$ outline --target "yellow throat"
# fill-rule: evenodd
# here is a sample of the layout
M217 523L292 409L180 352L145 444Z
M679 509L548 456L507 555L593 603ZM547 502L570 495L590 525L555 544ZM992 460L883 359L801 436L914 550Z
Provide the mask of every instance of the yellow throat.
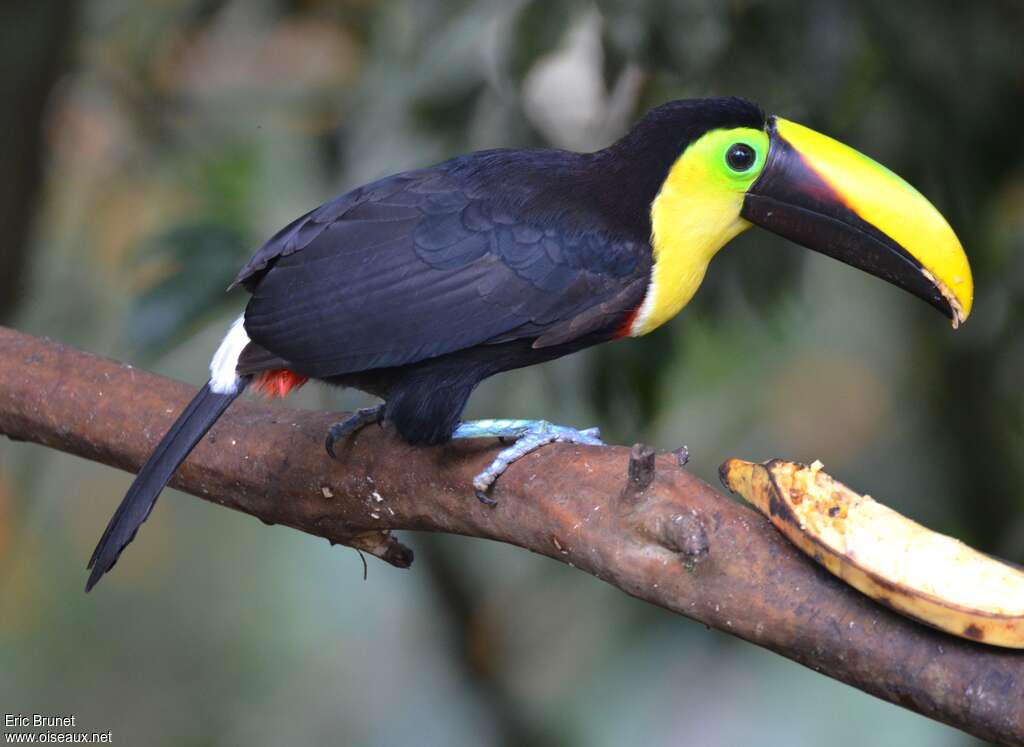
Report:
M670 320L688 303L699 288L711 259L730 240L751 226L740 214L748 184L734 179L715 166L716 160L709 155L721 151L724 140L734 138L738 132L763 142L762 154L767 152L767 137L764 132L745 128L741 130L720 130L709 133L688 148L674 164L651 206L652 245L654 261L650 283L644 300L629 330L630 337L644 335Z

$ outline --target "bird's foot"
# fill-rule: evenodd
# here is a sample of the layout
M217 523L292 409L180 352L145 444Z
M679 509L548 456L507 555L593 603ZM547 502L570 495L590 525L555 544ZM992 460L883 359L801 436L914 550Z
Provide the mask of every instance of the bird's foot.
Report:
M333 458L337 458L335 451L335 445L338 440L351 434L367 425L378 423L382 420L384 412L384 404L358 409L347 418L331 426L327 435L325 445L327 453Z
M595 445L603 445L598 427L579 430L541 420L489 419L461 423L452 434L453 439L488 437L501 439L515 438L514 444L502 450L488 467L474 478L473 485L477 499L488 505L496 505L497 501L487 495L487 491L512 463L544 445L555 442Z

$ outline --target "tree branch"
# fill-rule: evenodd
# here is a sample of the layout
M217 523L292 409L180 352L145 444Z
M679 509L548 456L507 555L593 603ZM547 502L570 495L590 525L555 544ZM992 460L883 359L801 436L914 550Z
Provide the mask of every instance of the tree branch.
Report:
M291 410L238 401L197 448L172 480L175 487L228 507L368 552L398 566L409 566L413 555L389 533L401 529L447 532L507 542L577 567L636 597L747 640L881 698L995 742L1024 745L1024 653L992 648L937 632L884 609L823 571L788 544L760 515L718 493L679 467L679 456L618 447L547 446L511 467L496 485L497 508L484 507L472 496L471 479L495 455L495 441L458 442L441 448L411 448L384 428L370 426L340 445L337 462L324 454L324 435L337 414ZM193 387L0 327L0 432L14 439L32 441L122 469L136 471L193 394Z

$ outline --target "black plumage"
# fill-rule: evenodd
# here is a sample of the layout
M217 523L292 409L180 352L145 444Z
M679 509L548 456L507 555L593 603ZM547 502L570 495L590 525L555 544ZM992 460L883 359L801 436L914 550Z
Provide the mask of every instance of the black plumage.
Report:
M236 280L252 292L244 323L252 342L240 358L239 371L247 375L275 367L369 391L387 400L386 416L411 443L438 443L448 439L473 388L483 379L505 370L539 363L615 337L644 299L652 265L650 206L672 165L689 142L715 127L764 126L764 113L746 101L730 98L672 102L650 111L626 137L606 149L588 155L555 150L493 150L466 155L426 169L391 176L349 192L291 223L255 254Z
M556 179L564 169L551 166L552 157L541 158L542 167L531 166L544 152L506 151L475 154L430 169L384 179L357 196L347 195L315 212L282 243L282 251L254 286L244 325L253 343L288 362L288 368L314 378L416 362L480 344L543 336L620 294L625 285L649 277L650 250L646 241L592 219L587 226L571 224L589 216L562 203L555 216L539 210L526 213L489 196L489 175L530 170L535 183L545 174ZM505 189L526 192L528 185L506 184ZM289 251L292 238L303 245ZM243 354L243 371L251 359Z
M240 271L236 283L253 293L244 316L249 342L238 358L235 390L219 394L206 385L175 423L135 479L94 552L87 590L109 571L146 517L179 463L254 376L279 369L368 391L386 400L384 415L411 444L448 441L476 384L493 374L546 361L621 335L647 292L653 262L650 207L671 167L689 143L710 130L723 127L764 127L761 109L737 98L676 101L651 110L622 140L597 153L580 154L554 150L491 150L460 157L432 167L389 177L348 192L292 222L268 241Z
M86 584L87 592L113 567L124 547L132 541L139 527L148 517L160 492L169 481L176 469L227 408L244 391L244 386L230 394L215 394L207 384L196 395L161 440L134 481L109 522L87 565L91 571Z

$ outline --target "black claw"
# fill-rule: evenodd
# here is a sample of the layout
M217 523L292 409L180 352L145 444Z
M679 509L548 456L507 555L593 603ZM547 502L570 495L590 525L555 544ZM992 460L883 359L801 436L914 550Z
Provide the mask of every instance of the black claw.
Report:
M384 408L383 404L377 406L358 410L345 420L332 425L325 440L325 447L327 452L332 458L337 459L334 446L338 440L369 424L382 422Z
M325 447L327 452L332 459L337 459L337 456L335 452L334 445L337 437L336 437L333 426L329 431L325 441Z
M488 506L493 507L499 504L497 500L488 496L484 491L478 490L474 490L475 494L479 501L484 504Z
M337 441L355 430L359 423L355 421L358 415L354 415L346 420L332 425L326 438L325 445L327 453L333 458L338 459L334 448Z

